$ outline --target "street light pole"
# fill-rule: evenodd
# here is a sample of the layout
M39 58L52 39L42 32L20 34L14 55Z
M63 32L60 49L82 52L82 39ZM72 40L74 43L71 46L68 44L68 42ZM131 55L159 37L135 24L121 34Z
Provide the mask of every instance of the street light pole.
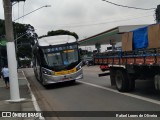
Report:
M9 101L15 102L19 102L23 100L24 99L20 99L19 88L18 82L17 67L16 57L15 50L14 37L13 32L12 15L12 5L10 0L3 0L4 6L4 11L5 23L5 27L7 43L7 50L8 64L9 70L10 86L10 94L11 100Z
M42 6L24 15L14 20L14 23L17 19L18 20L22 18L38 10L45 7L51 7L51 5L46 5ZM16 52L17 50L17 40L27 34L27 33L15 39L16 43Z
M26 14L14 20L15 21L28 15L44 7L51 7L51 5L45 5L43 6L42 6Z

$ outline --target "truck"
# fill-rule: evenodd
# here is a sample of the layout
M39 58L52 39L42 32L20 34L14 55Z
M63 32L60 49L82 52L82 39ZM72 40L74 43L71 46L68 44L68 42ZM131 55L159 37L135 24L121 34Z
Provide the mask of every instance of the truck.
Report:
M104 70L108 71L106 75L110 75L111 84L112 86L116 86L117 90L121 92L129 92L134 90L135 88L135 80L139 79L140 80L145 79L149 79L153 80L155 87L156 91L160 91L160 24L155 24L151 25L128 32L122 34L122 49L119 51L112 51L94 54L94 63L95 65L106 66L107 69Z

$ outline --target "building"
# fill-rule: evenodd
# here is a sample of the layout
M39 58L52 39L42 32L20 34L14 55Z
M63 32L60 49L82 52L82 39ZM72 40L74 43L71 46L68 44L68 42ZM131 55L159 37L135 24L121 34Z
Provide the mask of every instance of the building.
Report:
M122 33L131 31L142 27L143 27L148 25L128 25L124 26L119 26L103 32L90 37L79 41L80 46L95 46L95 49L96 47L99 52L102 44L103 45L107 44L112 46L112 49L115 45L116 47L116 44L122 41Z

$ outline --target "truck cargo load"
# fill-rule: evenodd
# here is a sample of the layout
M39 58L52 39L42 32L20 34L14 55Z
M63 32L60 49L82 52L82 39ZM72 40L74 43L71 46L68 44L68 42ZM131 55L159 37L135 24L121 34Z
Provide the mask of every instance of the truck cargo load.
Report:
M133 31L133 39L132 37L133 41L133 49L135 50L136 49L147 48L148 46L148 27L142 27L144 28L140 28Z
M132 31L124 33L123 35L122 33L122 51L130 51L139 49L152 48L156 48L160 47L160 24L154 24L152 25L147 26L140 28L136 29Z

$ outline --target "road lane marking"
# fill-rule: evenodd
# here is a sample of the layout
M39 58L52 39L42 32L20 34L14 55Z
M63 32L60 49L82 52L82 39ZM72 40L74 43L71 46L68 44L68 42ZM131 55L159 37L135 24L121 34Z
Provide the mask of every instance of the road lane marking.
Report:
M123 93L116 90L114 90L110 88L108 88L94 84L82 81L77 81L80 83L81 83L91 86L102 89L117 93L119 94L128 96L134 98L146 101L152 103L160 105L160 101L151 99L146 97L143 97L141 96L128 93Z

